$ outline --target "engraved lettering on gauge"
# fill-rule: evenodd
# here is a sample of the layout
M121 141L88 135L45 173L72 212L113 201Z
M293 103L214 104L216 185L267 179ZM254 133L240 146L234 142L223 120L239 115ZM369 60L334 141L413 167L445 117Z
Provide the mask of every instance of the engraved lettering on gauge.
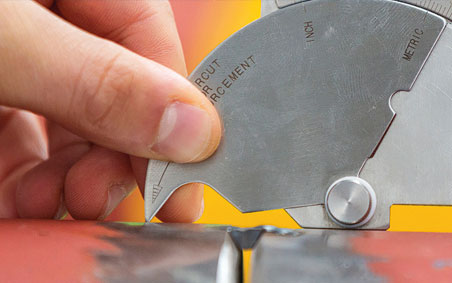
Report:
M226 94L227 90L231 88L236 81L242 76L250 69L256 65L254 55L250 55L244 60L231 69L233 70L227 72L227 75L220 81L219 85L213 86L209 86L208 83L209 80L222 66L218 60L218 59L213 60L207 67L194 81L196 86L207 96L213 105L218 102L221 97Z
M312 21L306 21L305 23L304 21L304 26L305 38L307 43L314 42L314 29Z
M154 185L153 187L152 194L152 203L154 203L160 193L160 192L162 189L162 187L158 185Z
M201 71L200 77L199 77L195 79L195 83L200 89L204 94L208 94L210 90L213 90L207 84L206 86L206 81L210 80L211 75L215 74L215 73L217 69L215 68L220 68L220 66L218 62L218 59L214 59L211 64L208 65L206 69L202 72Z
M404 51L402 58L403 59L410 62L415 53L417 47L419 43L424 32L422 29L420 29L416 28L412 34L408 43Z

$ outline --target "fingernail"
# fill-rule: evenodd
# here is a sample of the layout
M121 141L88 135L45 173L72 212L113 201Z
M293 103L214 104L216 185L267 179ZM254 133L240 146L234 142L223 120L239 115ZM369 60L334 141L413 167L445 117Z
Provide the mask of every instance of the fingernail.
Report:
M201 202L201 207L199 211L199 213L195 221L192 222L198 221L202 216L204 211L205 206L204 199L204 197Z
M200 108L187 104L179 102L175 102L168 106L165 110L160 122L158 135L155 144L151 145L151 150L165 156L175 162L187 162L194 161L202 155L209 145L210 137L212 129L212 122L208 113Z
M119 185L115 185L111 187L110 187L108 191L108 194L106 203L104 207L104 211L98 218L98 220L103 220L112 213L113 210L119 205L121 201L127 197L127 191L124 186Z
M68 215L68 211L64 203L64 198L62 193L60 196L60 203L57 212L54 217L55 220L62 220Z

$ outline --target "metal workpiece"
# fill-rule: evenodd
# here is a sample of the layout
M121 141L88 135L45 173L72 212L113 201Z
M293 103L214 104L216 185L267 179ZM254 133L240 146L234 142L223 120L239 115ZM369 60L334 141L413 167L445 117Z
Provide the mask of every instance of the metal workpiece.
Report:
M217 258L216 272L216 276L215 281L209 279L209 281L217 283L239 283L243 282L244 275L243 272L243 255L242 250L237 247L230 235L231 234L226 234L225 238L220 251ZM200 281L192 281L195 283Z
M193 224L119 223L112 222L35 220L17 219L9 220L1 219L0 224L1 247L0 268L2 282L115 282L192 283L243 283L242 273L244 264L241 248L237 248L236 243L244 244L243 248L250 247L251 262L245 270L252 282L264 283L269 282L370 282L382 280L386 282L449 282L451 277L452 248L451 233L422 233L362 231L316 230L301 229L294 230L271 227L242 228ZM231 231L236 232L235 240L231 236ZM259 238L252 236L261 231Z
M374 273L368 264L372 259L362 255L352 250L352 244L353 237L358 235L354 232L344 231L301 230L298 236L294 237L280 236L272 234L264 234L261 238L253 253L252 260L251 283L284 282L284 283L307 282L384 282L385 279Z
M245 228L232 227L228 227L226 230L238 249L242 250L247 249L252 249L255 245L263 233L267 231L265 227Z
M0 265L2 282L142 282L165 283L242 283L242 251L238 249L225 229L221 227L205 225L185 224L127 223L84 221L60 221L37 219L32 220L22 219L7 220L3 218L0 222L0 235L2 239Z
M445 25L445 20L424 10L400 2L376 0L316 0L288 6L252 23L225 41L198 66L189 78L213 103L223 120L224 134L219 147L213 156L202 162L191 164L180 164L149 161L146 185L146 220L150 219L177 188L186 183L201 182L212 187L241 211L246 212L324 204L326 192L333 182L345 176L356 176L366 159L371 156L394 117L389 100L394 93L401 90L409 90Z
M99 224L120 234L116 236L105 237L104 241L115 247L120 253L96 252L96 258L99 263L98 276L103 282L144 282L185 283L189 282L234 283L241 283L242 273L242 252L236 247L231 238L225 230L214 227L210 228L202 225L179 225L146 223L145 225L137 225L131 226L119 223Z
M260 239L254 250L251 265L252 269L251 276L253 283L265 283L282 282L286 283L305 282L339 282L353 283L370 282L449 282L451 273L452 245L449 233L418 233L374 231L307 230L309 229L302 229L294 236L283 236L265 233Z

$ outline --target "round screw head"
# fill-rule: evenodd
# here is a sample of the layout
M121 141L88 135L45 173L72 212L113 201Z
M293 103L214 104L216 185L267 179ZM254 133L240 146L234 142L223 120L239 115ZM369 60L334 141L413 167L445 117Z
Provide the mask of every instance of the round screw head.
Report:
M374 213L376 205L376 195L369 183L358 177L345 177L334 182L329 188L326 194L325 205L328 214L335 223L347 228L352 228L361 226L368 222Z

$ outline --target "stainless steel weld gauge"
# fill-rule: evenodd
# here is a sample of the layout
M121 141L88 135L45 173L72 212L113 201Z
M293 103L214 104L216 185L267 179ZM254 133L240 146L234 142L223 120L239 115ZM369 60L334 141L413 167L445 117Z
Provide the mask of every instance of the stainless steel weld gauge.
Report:
M150 160L147 174L145 200L146 220L150 220L175 190L185 183L200 182L209 185L241 211L249 212L284 208L302 227L334 228L388 229L391 204L452 205L452 25L448 22L452 14L451 1L325 0L300 1L294 0L269 0L262 3L263 17L240 30L211 52L189 77L214 105L222 117L224 133L220 146L212 157L197 164L179 164Z

